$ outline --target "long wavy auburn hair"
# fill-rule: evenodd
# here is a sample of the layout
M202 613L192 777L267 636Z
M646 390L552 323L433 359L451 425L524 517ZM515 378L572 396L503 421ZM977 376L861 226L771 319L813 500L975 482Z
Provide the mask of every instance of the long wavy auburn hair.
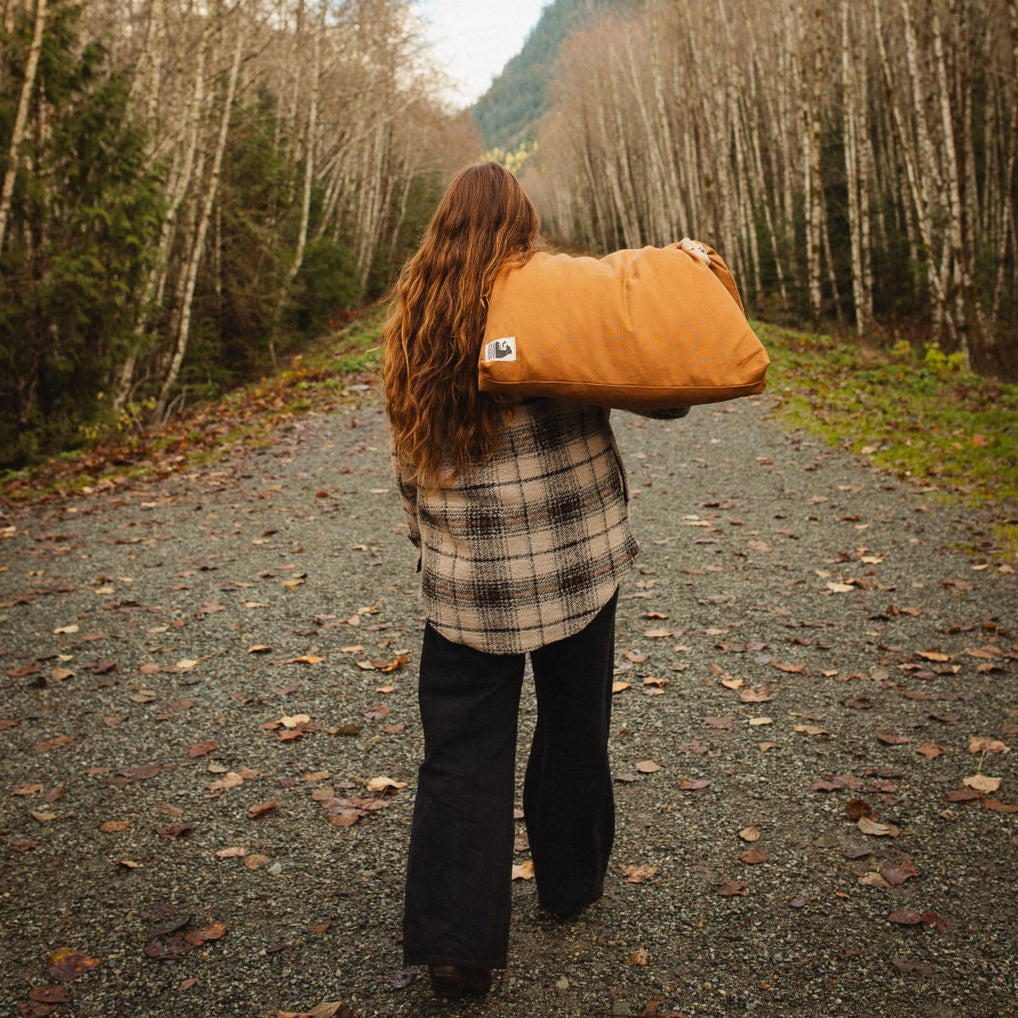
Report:
M477 364L487 316L487 300L497 273L510 262L524 263L537 248L539 223L535 207L514 176L497 163L485 162L464 168L450 184L427 228L422 244L403 268L394 289L394 307L384 327L384 384L393 448L403 470L424 487L434 490L462 473L473 459L489 457L496 448L506 411L504 403L477 389Z

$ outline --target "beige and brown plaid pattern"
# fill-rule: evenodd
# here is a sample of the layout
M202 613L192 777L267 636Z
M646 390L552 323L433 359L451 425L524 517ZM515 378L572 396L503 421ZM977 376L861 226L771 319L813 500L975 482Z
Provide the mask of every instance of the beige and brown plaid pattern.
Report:
M515 404L496 455L433 493L415 486L396 468L412 542L421 550L421 602L426 619L447 639L490 653L523 653L579 632L609 600L638 551L628 520L626 475L605 409L552 399L531 399Z

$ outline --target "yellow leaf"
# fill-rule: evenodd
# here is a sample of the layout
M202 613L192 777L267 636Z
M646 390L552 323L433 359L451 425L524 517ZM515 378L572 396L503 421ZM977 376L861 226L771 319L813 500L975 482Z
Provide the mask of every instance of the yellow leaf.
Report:
M511 880L531 880L534 876L534 869L532 860L525 860L523 863L512 865L512 871Z

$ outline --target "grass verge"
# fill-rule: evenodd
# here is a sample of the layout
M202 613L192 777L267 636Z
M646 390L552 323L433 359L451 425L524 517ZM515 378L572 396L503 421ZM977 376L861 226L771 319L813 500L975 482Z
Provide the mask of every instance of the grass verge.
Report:
M955 358L947 357L933 344L919 351L902 342L888 352L836 341L830 337L753 323L772 358L769 390L777 396L776 416L790 426L821 436L832 445L851 451L898 476L935 488L944 498L967 505L991 506L996 517L994 532L1000 552L1012 560L1018 553L1018 414L1018 388L963 371Z

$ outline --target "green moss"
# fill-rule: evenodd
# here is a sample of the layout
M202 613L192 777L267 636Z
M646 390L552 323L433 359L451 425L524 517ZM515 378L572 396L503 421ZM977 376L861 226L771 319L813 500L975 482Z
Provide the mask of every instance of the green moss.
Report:
M855 345L839 344L832 339L756 323L755 327L771 356L770 390L778 396L777 416L792 426L818 434L833 444L869 458L875 465L975 502L1002 502L1018 498L1018 388L964 372L956 360L944 357L934 343L917 352L902 342L887 354Z

